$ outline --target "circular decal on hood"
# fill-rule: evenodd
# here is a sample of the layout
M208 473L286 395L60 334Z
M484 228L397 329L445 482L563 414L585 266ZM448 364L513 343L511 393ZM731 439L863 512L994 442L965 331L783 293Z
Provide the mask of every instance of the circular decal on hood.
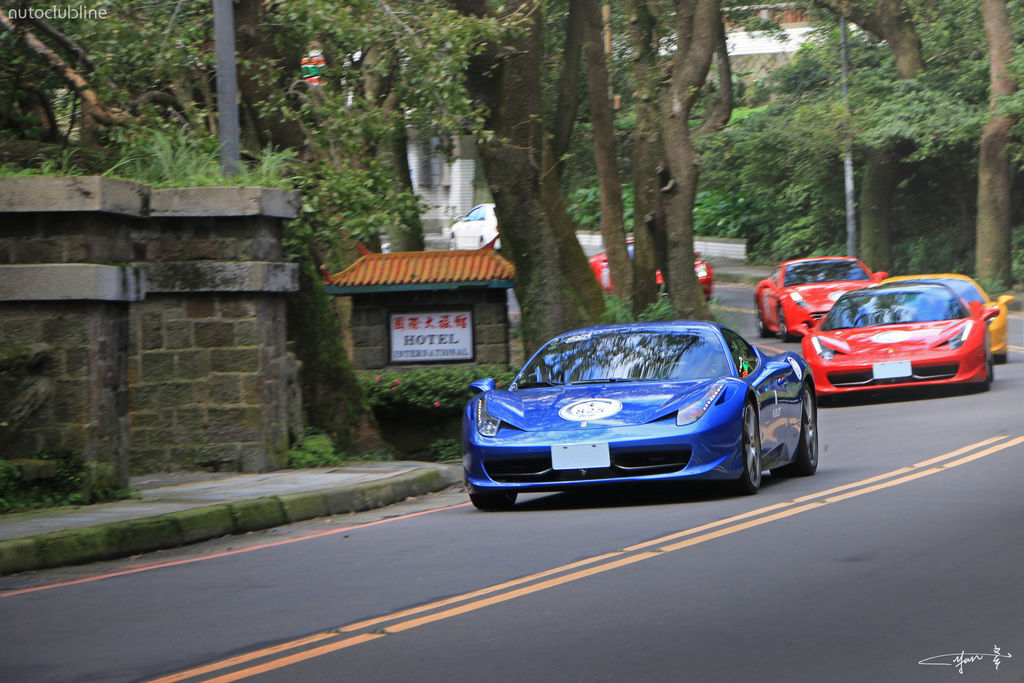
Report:
M584 421L605 418L617 413L622 409L622 405L618 400L608 399L590 398L575 401L562 408L559 412L559 416L566 420L579 421Z
M911 338L911 334L909 332L900 330L893 330L891 331L886 331L875 335L870 339L874 342L881 344L886 344L899 343L907 340Z

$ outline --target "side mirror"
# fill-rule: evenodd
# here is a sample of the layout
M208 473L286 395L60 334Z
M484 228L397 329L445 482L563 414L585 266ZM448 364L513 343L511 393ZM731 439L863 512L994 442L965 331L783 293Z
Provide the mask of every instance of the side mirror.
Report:
M888 277L889 273L886 271L878 271L872 274L871 280L876 283L880 282Z
M469 386L471 391L474 395L493 390L495 387L495 383L494 379L488 378L472 381Z
M817 322L810 324L806 322L800 322L796 327L796 331L802 335L806 336L810 334Z
M999 296L997 301L998 305L1003 306L1007 305L1013 302L1016 298L1012 295L1005 294L1000 296Z

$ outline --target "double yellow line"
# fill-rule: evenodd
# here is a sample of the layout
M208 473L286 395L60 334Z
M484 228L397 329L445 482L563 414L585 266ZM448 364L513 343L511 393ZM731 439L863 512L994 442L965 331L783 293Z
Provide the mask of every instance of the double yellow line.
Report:
M647 541L616 551L603 554L424 605L349 624L334 630L316 634L157 679L151 683L169 683L194 679L218 683L236 681L282 668L368 642L593 576L809 511L902 484L966 464L1024 443L1024 436L1012 438L1002 434L921 462L880 475L750 511Z

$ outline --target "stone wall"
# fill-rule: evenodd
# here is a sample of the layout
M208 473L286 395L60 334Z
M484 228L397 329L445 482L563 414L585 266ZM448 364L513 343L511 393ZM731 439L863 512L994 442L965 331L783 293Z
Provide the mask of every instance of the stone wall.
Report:
M90 462L108 464L125 483L128 475L165 470L206 468L257 472L281 467L292 434L301 429L296 360L286 349L284 295L297 289L297 267L280 262L282 221L297 215L298 194L258 188L204 188L163 190L99 177L95 178L0 178L0 403L0 458L30 457L40 451L64 448L80 453Z
M353 295L351 328L353 347L353 366L358 369L377 369L387 367L409 367L406 363L390 364L388 323L390 313L422 310L471 308L473 315L474 363L483 364L509 365L509 337L506 290L501 288L465 287L459 289L432 291L379 292Z

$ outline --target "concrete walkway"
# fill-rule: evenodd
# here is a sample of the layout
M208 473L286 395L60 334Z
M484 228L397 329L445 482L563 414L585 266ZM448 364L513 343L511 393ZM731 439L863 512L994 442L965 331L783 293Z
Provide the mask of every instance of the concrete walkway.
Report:
M461 481L461 465L421 462L368 462L333 468L282 471L262 474L176 473L133 478L130 485L140 493L137 499L84 506L74 506L0 515L0 575L122 557L267 528L317 517L372 509L449 487Z

